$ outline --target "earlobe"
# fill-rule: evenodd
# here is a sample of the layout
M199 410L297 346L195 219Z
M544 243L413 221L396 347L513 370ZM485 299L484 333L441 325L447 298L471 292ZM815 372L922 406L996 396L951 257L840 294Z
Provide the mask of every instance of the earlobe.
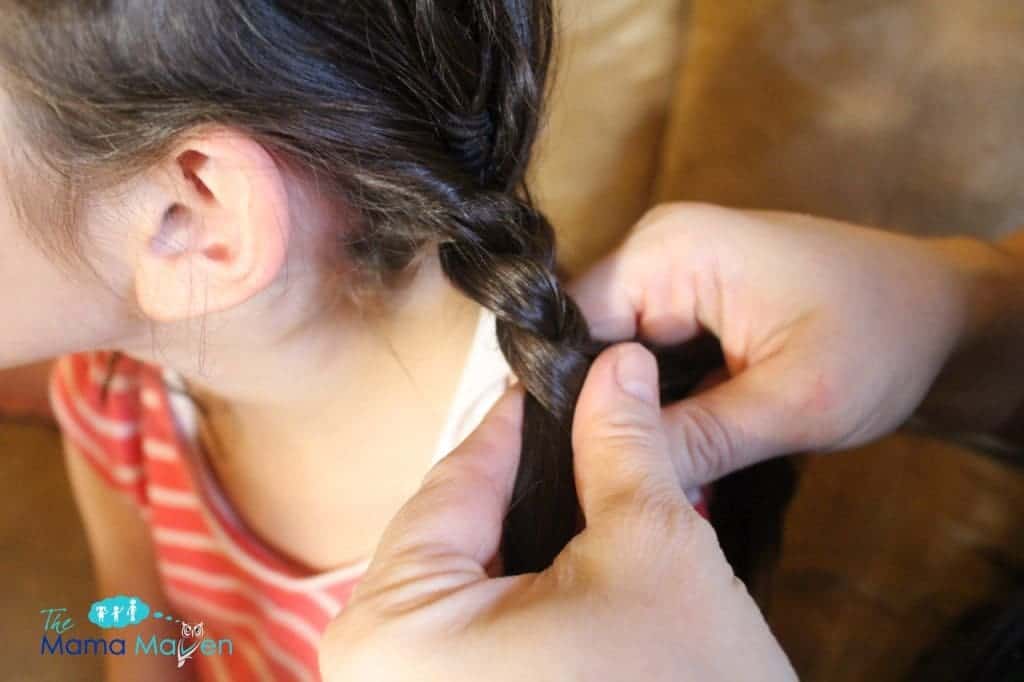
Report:
M236 307L266 288L274 280L284 264L291 227L285 176L267 151L253 139L234 131L219 129L192 136L170 155L161 175L161 208L143 238L135 272L136 295L143 313L157 321L175 321Z

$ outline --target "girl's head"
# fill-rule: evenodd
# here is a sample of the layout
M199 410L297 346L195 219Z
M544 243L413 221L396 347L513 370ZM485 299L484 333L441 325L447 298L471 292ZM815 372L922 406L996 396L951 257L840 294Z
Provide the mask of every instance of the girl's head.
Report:
M497 314L500 346L529 393L525 431L539 435L544 444L534 447L541 470L525 467L527 479L556 461L548 482L561 491L556 499L574 501L568 442L571 411L591 353L585 324L555 277L552 229L520 188L538 123L551 43L551 8L544 0L0 0L0 133L3 137L0 221L5 247L0 263L9 293L33 285L33 301L20 297L6 327L14 331L0 350L0 366L88 348L136 348L154 330L165 356L173 356L176 325L212 315L220 333L285 333L325 313L324 298L312 305L300 286L341 301L338 316L369 299L386 302L399 289L416 285L416 264L438 263L453 288ZM576 519L565 512L546 524L568 529Z
M122 344L146 327L231 311L288 277L308 274L314 266L326 297L386 300L421 258L439 254L450 280L470 297L553 337L564 305L553 277L550 228L519 191L537 126L550 49L551 11L541 0L349 0L324 2L117 0L0 0L0 77L4 229L35 241L34 269L41 253L76 277L74 290L61 292L84 322L80 337L58 334L64 345L26 338L29 333L54 337L52 324L19 318L25 349L41 355ZM0 365L32 359L0 351ZM69 278L54 271L49 286Z

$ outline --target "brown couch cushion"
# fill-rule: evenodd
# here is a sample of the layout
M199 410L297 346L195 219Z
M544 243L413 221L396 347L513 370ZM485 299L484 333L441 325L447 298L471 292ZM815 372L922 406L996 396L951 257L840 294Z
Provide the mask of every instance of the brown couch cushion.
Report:
M679 84L658 191L659 199L688 198L738 205L797 210L927 233L999 234L1024 221L1024 153L1020 134L1024 97L1024 5L1018 2L905 0L895 2L876 0L753 0L742 3L696 0L686 67Z
M675 86L676 72L689 4L687 0L561 0L557 5L560 16L560 48L553 92L549 101L549 119L538 146L538 158L533 170L532 186L539 201L560 233L562 262L574 271L608 250L649 206L667 108Z

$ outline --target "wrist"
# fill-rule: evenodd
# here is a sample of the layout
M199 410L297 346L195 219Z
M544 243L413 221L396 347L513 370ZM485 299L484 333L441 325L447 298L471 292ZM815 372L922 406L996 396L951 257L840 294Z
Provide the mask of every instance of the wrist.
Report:
M976 344L1005 336L1024 337L1024 254L984 240L970 237L950 237L924 240L924 244L944 266L952 295L957 296L963 308L963 320L953 353L966 351Z
M944 428L990 432L1008 432L1024 404L1024 265L1024 240L996 244L966 236L925 240L924 244L943 265L950 294L956 299L961 311L961 323L949 357L921 409L921 416Z

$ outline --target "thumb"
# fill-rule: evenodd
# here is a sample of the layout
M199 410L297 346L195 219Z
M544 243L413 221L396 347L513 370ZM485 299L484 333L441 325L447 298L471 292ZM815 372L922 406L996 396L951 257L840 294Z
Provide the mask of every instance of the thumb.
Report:
M621 504L633 504L652 495L675 495L685 505L685 496L679 486L661 423L657 368L654 357L638 343L626 343L608 349L595 360L585 381L575 412L572 435L577 492L587 522Z

